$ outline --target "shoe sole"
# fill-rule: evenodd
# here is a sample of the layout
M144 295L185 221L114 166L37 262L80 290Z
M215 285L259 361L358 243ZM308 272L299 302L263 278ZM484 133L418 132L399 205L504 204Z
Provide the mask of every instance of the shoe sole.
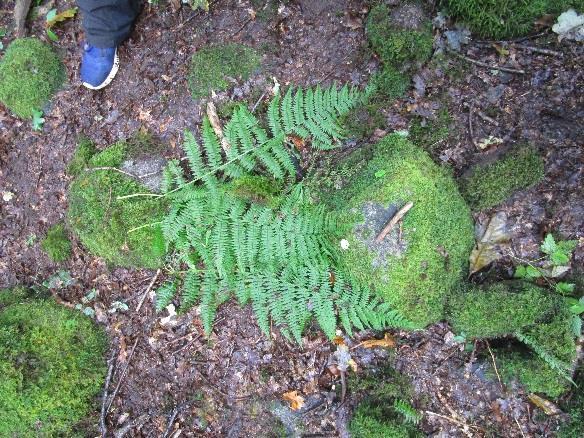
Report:
M116 75L118 71L119 67L119 60L117 52L117 47L116 49L112 69L105 80L101 84L94 86L88 83L83 82L83 86L89 89L94 90L99 90L105 87L110 84Z

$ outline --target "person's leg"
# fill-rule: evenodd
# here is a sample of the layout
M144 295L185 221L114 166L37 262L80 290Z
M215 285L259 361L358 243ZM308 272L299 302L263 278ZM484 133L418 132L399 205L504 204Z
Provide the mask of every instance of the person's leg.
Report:
M84 29L87 41L91 46L99 48L109 48L116 47L124 40L128 37L133 23L139 11L139 5L137 0L76 0L81 11Z
M116 75L119 64L117 52L117 46L129 36L132 25L139 11L139 0L76 0L82 14L83 25L86 37L81 68L81 79L85 87L96 90L104 87L110 83Z

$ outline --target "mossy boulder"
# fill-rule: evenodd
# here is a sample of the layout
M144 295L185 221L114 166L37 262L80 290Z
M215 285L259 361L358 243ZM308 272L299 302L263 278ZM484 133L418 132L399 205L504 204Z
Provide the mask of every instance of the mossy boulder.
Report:
M505 201L517 191L529 188L541 181L544 175L544 161L535 148L527 145L522 145L509 152L502 158L490 164L477 166L470 171L469 175L461 179L460 183L462 192L464 196L474 210L481 210L493 207Z
M260 66L260 57L253 48L237 43L229 43L220 45L208 46L200 49L193 55L190 66L188 81L190 90L193 98L198 99L208 96L213 91L220 91L227 90L238 77L245 80Z
M35 38L23 38L14 40L8 47L0 63L0 101L16 115L23 118L32 117L33 111L41 109L64 82L65 76L64 66L59 58L50 46Z
M88 318L77 312L60 306L49 300L29 299L26 289L0 290L0 387L0 436L7 437L40 437L77 436L76 425L97 408L97 397L101 392L106 369L104 356L107 346L106 334Z
M469 209L461 196L449 171L435 164L427 154L404 138L396 135L386 137L376 144L361 148L342 160L333 170L316 173L306 183L316 199L327 204L336 211L346 224L348 248L341 253L341 260L347 271L359 281L371 285L378 294L417 326L422 327L443 319L446 300L452 291L457 289L467 273L468 257L474 242L473 224ZM388 221L409 201L414 205L406 214L401 224L397 226L378 244L375 240Z
M364 402L359 404L353 414L349 428L352 437L367 438L420 438L424 436L416 427L403 421L388 413L386 409L378 405L374 405Z
M518 333L528 338L541 349L570 368L576 359L576 345L571 326L572 315L564 297L557 295L530 283L519 281L508 281L480 287L473 287L467 292L454 297L449 304L448 318L454 331L471 339L502 338L516 338ZM517 380L533 392L540 392L552 397L557 397L568 389L569 381L555 370L530 346L511 343L508 347L497 349L495 354L501 375L508 381Z
M150 193L148 189L135 179L117 170L128 156L131 146L125 142L119 142L88 158L87 145L83 146L83 152L77 155L72 162L84 164L70 167L79 172L70 187L69 196L68 222L70 227L87 249L95 255L104 258L110 265L119 266L156 268L161 265L165 255L165 244L160 226L145 226L161 221L165 211L165 203L153 195L121 200L117 197L138 193ZM130 230L143 226L144 227L135 231Z
M584 0L532 0L528 1L506 0L445 0L441 2L447 13L470 27L471 31L482 37L496 39L496 40L525 35L533 30L537 19L547 14L559 14L571 8L575 8L581 12L584 10Z
M72 246L63 223L60 223L53 226L49 229L45 238L41 243L41 247L45 253L49 256L50 259L56 262L61 262L66 260L71 256Z

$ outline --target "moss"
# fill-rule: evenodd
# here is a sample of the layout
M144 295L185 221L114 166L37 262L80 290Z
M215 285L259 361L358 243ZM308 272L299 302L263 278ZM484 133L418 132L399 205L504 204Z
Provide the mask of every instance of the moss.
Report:
M33 110L42 108L62 84L65 78L64 68L62 63L51 47L35 38L24 38L14 40L7 49L4 56L0 62L0 101L16 115L25 118L32 117Z
M378 294L419 327L438 321L443 318L446 299L465 277L469 254L474 242L473 225L469 209L461 196L449 171L436 165L425 152L399 136L391 134L376 144L357 151L341 162L332 175L317 173L310 178L307 185L313 197L337 210L353 230L365 220L361 213L363 205L371 201L387 207L392 205L400 207L411 201L414 205L404 218L402 224L402 240L407 247L401 256L388 256L385 265L374 265L375 254L356 238L355 233L348 233L349 249L343 252L343 262L350 273L366 284L371 284Z
M65 229L64 224L60 223L52 226L47 233L46 237L41 243L41 247L54 262L61 262L70 258L71 254L72 246Z
M382 408L365 403L361 403L354 412L353 417L349 425L349 430L352 436L362 438L399 438L422 437L423 435L413 427L407 424L401 423L399 419L389 417Z
M90 252L105 259L108 263L118 266L129 266L153 268L161 264L165 255L164 240L159 226L147 227L128 234L129 229L161 221L165 210L165 203L157 198L149 197L138 197L120 201L116 197L137 193L148 193L147 189L133 179L113 170L95 170L83 172L71 184L69 198L68 221L71 228ZM122 163L125 157L127 146L125 142L119 142L90 158L88 167L117 167Z
M279 201L279 195L282 189L282 185L281 182L266 177L254 175L246 175L232 181L229 185L228 190L240 198L256 203L274 205Z
M570 420L559 429L558 438L580 438L584 436L584 391L581 389L584 388L584 368L582 368L576 373L575 382L578 388L573 388L573 392L566 402L561 406L565 412L569 413Z
M231 85L230 79L236 78L240 77L245 80L260 66L260 58L252 48L236 43L205 47L197 51L193 56L191 61L188 81L190 90L193 98L198 99L205 97L210 94L211 90L220 91L227 90Z
M413 122L410 128L410 138L413 143L423 148L429 152L431 152L443 141L447 139L450 134L450 126L452 122L452 119L447 109L445 107L439 111L435 120L426 120L426 124L422 124L424 119L420 118L416 118Z
M580 11L584 10L584 0L532 0L528 1L506 0L445 0L441 3L445 6L447 12L455 18L468 25L473 32L482 37L500 39L521 36L531 32L537 19L547 14L558 14L572 7Z
M469 291L453 297L449 305L449 321L455 333L463 333L469 338L489 338L504 337L544 319L556 310L558 306L558 300L544 290L530 283L517 281L494 284L486 287L472 287Z
M474 210L481 210L495 206L505 201L516 191L528 188L538 183L544 177L544 161L534 148L521 145L496 162L485 166L478 166L472 169L469 176L462 179L461 184L462 193Z
M367 103L356 107L344 116L340 121L346 132L346 135L351 138L362 139L368 138L374 133L376 129L382 129L386 124L386 120L382 110L385 106L385 102L379 102L376 98Z
M83 170L89 167L89 163L92 156L96 154L97 151L93 142L88 138L82 135L79 139L78 146L74 154L67 167L67 172L69 175L76 176L80 174Z
M376 95L386 99L392 100L398 98L403 97L409 87L411 81L410 77L400 72L397 69L387 66L371 78L371 84L375 87Z
M105 371L104 355L107 345L105 335L91 320L77 312L59 306L51 301L27 300L5 306L0 305L0 373L4 376L0 380L0 436L73 436L76 424L85 418L95 407L95 397L101 392Z
M400 29L393 25L390 18L389 8L384 4L379 4L371 9L366 24L366 30L368 39L372 48L379 56L384 65L402 71L414 71L431 57L433 45L432 26L430 22L424 23L422 30Z

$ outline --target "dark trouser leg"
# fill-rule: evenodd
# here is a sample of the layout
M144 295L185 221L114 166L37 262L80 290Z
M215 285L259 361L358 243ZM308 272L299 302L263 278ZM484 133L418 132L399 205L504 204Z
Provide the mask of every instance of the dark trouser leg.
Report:
M103 48L116 47L129 36L132 25L139 11L139 0L77 0L77 2L82 14L83 26L86 36L87 42L94 47Z

